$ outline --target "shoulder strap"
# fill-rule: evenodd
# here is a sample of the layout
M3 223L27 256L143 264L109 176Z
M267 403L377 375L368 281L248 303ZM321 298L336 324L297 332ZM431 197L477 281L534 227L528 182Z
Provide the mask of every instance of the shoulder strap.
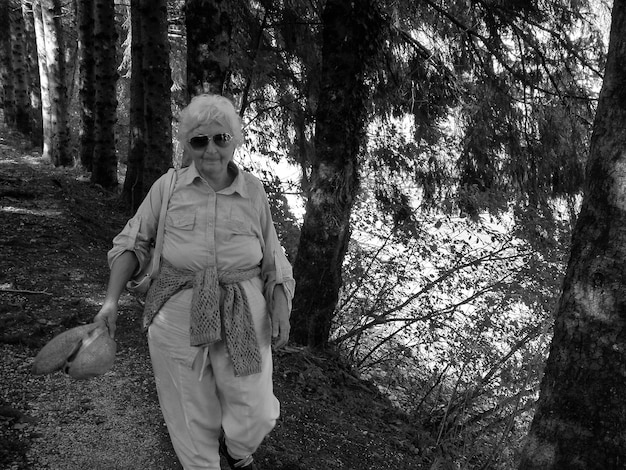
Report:
M169 178L165 186L165 191L162 198L155 245L155 250L152 259L152 266L150 270L150 277L155 277L160 267L160 263L163 244L165 220L170 198L176 183L177 173L174 168L170 168L167 174Z

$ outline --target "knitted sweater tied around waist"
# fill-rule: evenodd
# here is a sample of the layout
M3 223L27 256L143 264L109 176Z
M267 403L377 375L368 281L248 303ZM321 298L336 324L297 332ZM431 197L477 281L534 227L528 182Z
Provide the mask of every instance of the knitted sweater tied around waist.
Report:
M259 373L261 369L261 356L247 297L240 283L259 276L261 271L259 267L241 271L218 271L214 266L198 271L185 270L176 268L163 259L160 272L148 291L144 308L143 325L146 330L158 312L173 295L184 289L193 288L190 322L190 346L205 347L222 339L222 326L225 336L225 341L228 352L232 359L236 376L243 376Z

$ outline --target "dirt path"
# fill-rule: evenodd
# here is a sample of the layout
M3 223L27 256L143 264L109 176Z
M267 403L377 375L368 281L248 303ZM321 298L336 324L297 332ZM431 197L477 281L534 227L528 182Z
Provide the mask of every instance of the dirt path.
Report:
M158 406L146 344L139 323L140 305L126 294L121 301L117 332L118 352L113 370L99 378L77 382L60 373L39 378L29 374L32 361L37 352L51 337L73 326L90 322L102 302L108 271L105 258L111 240L127 220L117 203L116 196L90 184L78 170L56 169L31 152L21 138L0 127L0 355L0 468L15 470L179 470ZM282 405L281 420L256 455L260 468L267 470L325 470L330 469L397 470L422 468L414 426L385 400L372 385L363 383L331 356L315 355L304 349L292 347L276 355L275 374L276 393Z
M120 330L117 338L119 353L112 371L101 378L87 381L74 381L60 373L43 377L33 377L29 372L33 355L52 336L70 327L89 322L98 309L103 296L108 270L105 257L112 235L124 222L112 195L92 186L76 171L55 169L21 148L19 140L0 141L0 219L0 328L2 332L0 383L0 467L11 469L178 469L158 408L145 344L137 324L138 303L126 296L120 310Z

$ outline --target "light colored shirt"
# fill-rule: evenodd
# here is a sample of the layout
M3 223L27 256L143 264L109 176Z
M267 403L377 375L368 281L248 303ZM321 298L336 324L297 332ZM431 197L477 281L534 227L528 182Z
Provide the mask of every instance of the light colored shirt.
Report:
M260 267L266 301L272 309L273 288L280 283L283 287L290 307L295 287L291 266L278 239L272 219L267 196L261 182L253 175L238 169L232 162L228 168L235 176L232 185L216 193L201 176L193 163L188 167L178 170L177 180L170 199L166 217L162 257L176 268L197 271L213 266L219 271L247 270L256 266ZM113 247L107 255L110 267L123 252L130 250L136 254L140 268L150 261L150 240L156 238L162 195L165 190L166 179L163 175L152 187L136 213L113 241Z

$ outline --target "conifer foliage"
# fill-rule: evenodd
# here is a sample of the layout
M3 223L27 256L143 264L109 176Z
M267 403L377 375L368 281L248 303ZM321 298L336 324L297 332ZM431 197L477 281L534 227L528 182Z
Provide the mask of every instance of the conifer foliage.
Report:
M180 150L173 141L177 111L199 92L219 92L232 99L241 115L247 142L235 158L263 178L298 282L292 320L293 341L313 348L337 350L390 395L420 423L420 452L438 468L512 468L532 414L556 311L555 336L538 411L524 459L526 468L545 468L530 456L535 452L573 469L565 455L577 448L595 447L606 469L625 447L617 430L624 427L619 399L623 306L621 188L621 76L619 72L623 6L616 1L607 73L602 1L382 0L263 0L230 2L225 0L31 0L0 1L0 73L4 119L11 127L42 135L42 153L55 165L73 165L75 157L97 185L113 190L124 174L123 199L135 210L154 181L172 164L179 164ZM565 269L571 234L575 225L574 248L567 273ZM77 40L80 64L77 75L71 65ZM580 376L592 378L598 384L583 390ZM279 167L297 175L288 182L275 170ZM39 61L19 61L34 50ZM31 115L28 127L20 115Z

